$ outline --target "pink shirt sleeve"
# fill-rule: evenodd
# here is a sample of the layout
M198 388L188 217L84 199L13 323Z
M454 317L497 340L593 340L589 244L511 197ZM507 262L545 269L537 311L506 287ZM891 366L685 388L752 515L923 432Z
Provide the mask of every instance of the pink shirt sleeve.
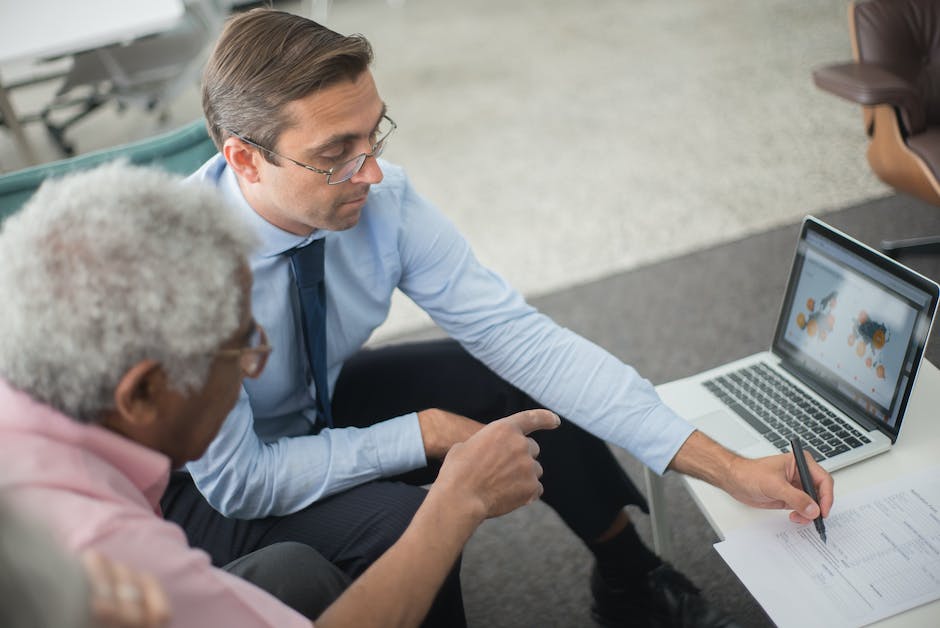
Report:
M247 628L269 628L312 627L310 621L266 592L241 579L211 565L208 555L203 551L190 548L182 531L176 525L154 517L141 518L137 522L123 521L120 529L109 532L100 529L101 537L87 540L87 547L91 547L111 558L152 574L161 582L170 600L172 617L170 626L237 626Z

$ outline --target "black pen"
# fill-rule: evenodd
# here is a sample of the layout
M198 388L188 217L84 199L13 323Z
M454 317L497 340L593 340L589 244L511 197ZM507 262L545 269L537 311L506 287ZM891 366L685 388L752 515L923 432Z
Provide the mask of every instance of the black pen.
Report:
M790 437L791 450L793 454L804 492L806 492L818 505L819 501L813 483L806 461L801 443L797 436ZM820 506L820 514L814 521L815 527L824 544L828 542Z

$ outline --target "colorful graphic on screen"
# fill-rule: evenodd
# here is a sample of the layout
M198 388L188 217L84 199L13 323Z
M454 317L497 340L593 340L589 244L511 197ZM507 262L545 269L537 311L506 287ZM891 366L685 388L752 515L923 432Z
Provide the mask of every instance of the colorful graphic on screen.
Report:
M787 342L854 391L853 397L873 414L882 416L890 408L907 349L906 343L912 332L917 313L908 304L862 277L846 270L827 258L809 249L806 254L793 298L784 335ZM901 342L892 342L892 337L897 337Z
M822 299L817 307L816 301L813 297L807 298L805 306L808 313L802 312L798 313L796 319L797 326L802 329L811 337L817 337L821 341L825 341L835 325L835 318L831 312L836 307L836 292L831 292Z
M886 378L885 366L881 357L885 346L890 340L891 333L883 322L871 320L865 310L861 310L858 315L853 321L853 328L848 337L848 343L850 347L854 347L856 355L864 361L866 367L874 370L876 377L883 380Z

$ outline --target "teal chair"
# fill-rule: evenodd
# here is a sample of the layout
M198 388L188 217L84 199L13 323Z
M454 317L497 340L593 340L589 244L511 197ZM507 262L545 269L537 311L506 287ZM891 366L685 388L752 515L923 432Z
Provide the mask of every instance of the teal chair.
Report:
M142 140L24 169L6 174L0 175L0 222L18 210L29 198L46 178L93 167L112 160L125 159L132 163L154 165L171 172L183 175L191 174L216 153L216 149L208 134L203 120L199 119L177 130Z

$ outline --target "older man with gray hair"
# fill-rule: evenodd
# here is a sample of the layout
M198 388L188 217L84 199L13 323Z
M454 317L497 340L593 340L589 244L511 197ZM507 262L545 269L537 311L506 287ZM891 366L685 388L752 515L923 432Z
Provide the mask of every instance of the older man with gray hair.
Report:
M212 566L206 553L190 548L180 527L159 517L159 502L171 470L202 455L238 399L243 377L258 376L272 348L251 313L251 277L246 260L254 240L212 190L187 184L166 173L116 163L45 184L20 212L5 222L0 235L0 318L5 325L0 340L0 495L48 525L67 548L75 552L91 548L130 567L151 572L165 588L177 625L310 626L306 618L261 590ZM540 496L538 446L527 436L532 430L556 427L560 419L550 412L535 409L496 422L450 452L437 480L403 537L318 618L317 625L408 626L419 624L469 536L486 517L501 515ZM336 570L306 546L281 543L248 558L280 575L280 580L308 593ZM139 589L123 588L116 595L141 596Z

